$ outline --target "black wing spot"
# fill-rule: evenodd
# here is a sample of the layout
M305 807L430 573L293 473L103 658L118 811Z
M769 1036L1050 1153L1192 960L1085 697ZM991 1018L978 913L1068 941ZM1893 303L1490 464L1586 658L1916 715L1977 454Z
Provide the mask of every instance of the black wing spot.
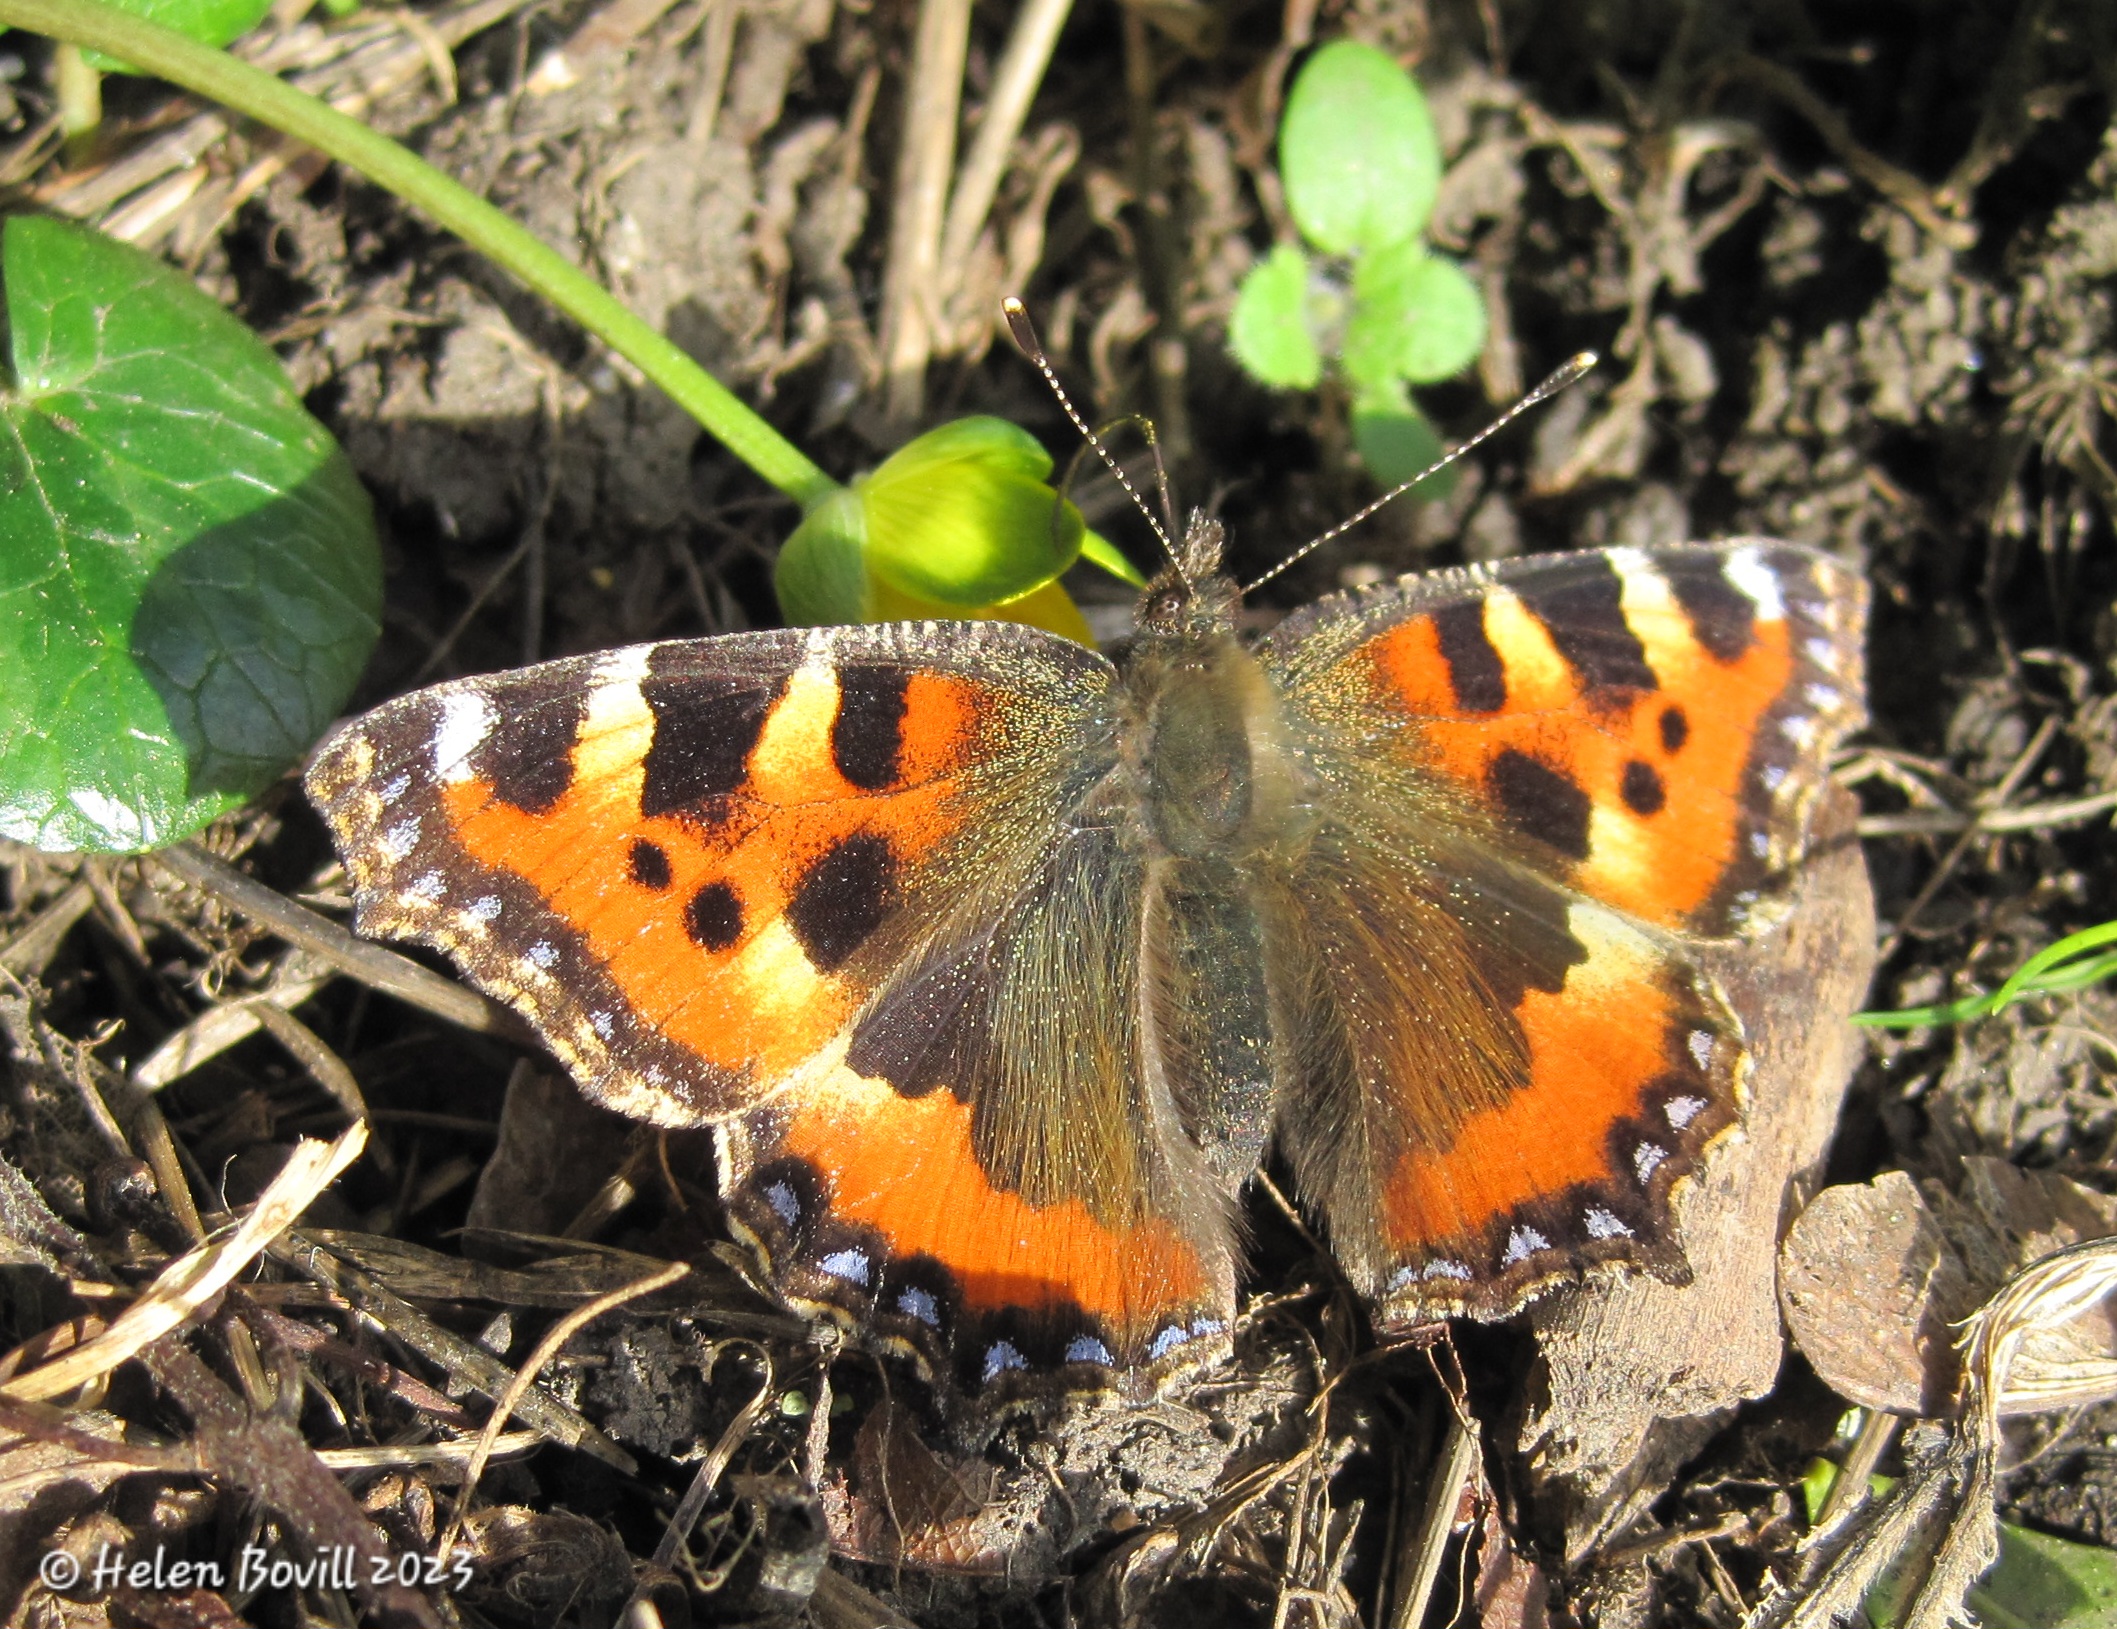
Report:
M1438 607L1432 614L1440 652L1448 666L1451 686L1459 707L1468 712L1496 712L1504 707L1506 699L1504 663L1485 631L1482 600Z
M1625 803L1637 816L1646 817L1658 814L1666 805L1666 789L1662 776L1652 765L1640 760L1632 760L1625 765L1621 781L1621 794Z
M814 965L827 974L843 964L881 925L895 897L898 865L888 839L874 833L853 833L830 848L801 876L786 907L786 921Z
M1688 740L1689 730L1687 716L1679 706L1671 705L1663 709L1659 719L1660 738L1665 752L1672 755L1681 750Z
M703 949L714 952L723 951L733 946L742 936L744 917L740 899L730 885L722 880L701 886L685 906L685 926L689 937Z
M852 664L838 671L839 707L831 729L831 752L838 771L850 784L868 791L880 791L895 784L901 777L902 728L909 671L899 666L876 664Z
M1671 588L1688 621L1693 638L1717 661L1729 665L1739 660L1753 645L1756 608L1752 599L1725 577L1722 561L1715 559L1665 568Z
M1549 587L1522 591L1522 600L1543 623L1556 648L1578 677L1586 694L1615 689L1657 690L1659 681L1647 662L1643 645L1629 624L1622 607L1622 583L1613 566L1598 556L1581 559L1578 571Z
M649 657L648 673L640 682L641 697L654 718L654 734L644 762L640 812L649 818L671 813L698 812L709 800L739 791L747 775L747 761L782 690L784 677L768 680L656 672L656 657Z
M1506 748L1496 755L1487 774L1493 795L1509 821L1526 835L1539 839L1577 861L1588 857L1591 801L1586 791L1567 775L1516 749Z
M468 765L475 776L490 783L496 800L530 815L543 814L555 806L571 787L575 775L572 754L585 713L586 690L570 696L554 696L510 709L501 708L489 733L472 754Z
M633 881L641 886L659 892L671 887L672 873L667 853L660 845L645 839L636 839L631 846L629 857L629 873Z

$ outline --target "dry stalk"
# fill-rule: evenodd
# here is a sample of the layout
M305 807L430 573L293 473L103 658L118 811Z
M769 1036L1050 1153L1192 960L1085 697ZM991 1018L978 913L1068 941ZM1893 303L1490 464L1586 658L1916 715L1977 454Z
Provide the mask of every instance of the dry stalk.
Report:
M462 1027L495 1035L519 1045L541 1048L541 1043L526 1023L508 1009L377 944L355 938L347 929L293 902L192 843L181 843L155 853L156 863L182 881L207 890L291 944L308 951L372 987Z
M42 1400L68 1393L101 1377L195 1315L292 1224L322 1190L350 1165L366 1145L366 1124L358 1120L329 1145L303 1138L243 1221L224 1241L198 1247L168 1264L150 1287L103 1331L52 1362L0 1384L0 1395L19 1400Z
M538 1375L572 1335L602 1313L681 1280L690 1270L686 1263L674 1262L647 1276L591 1300L555 1322L495 1402L495 1406L473 1451L449 1527L433 1552L444 1557L452 1553L481 1474L510 1417L528 1395Z
M1025 0L1000 59L979 127L954 183L940 239L939 263L943 279L942 303L960 287L964 266L991 210L1014 142L1023 127L1073 0Z
M899 427L909 426L923 410L924 369L930 352L941 235L954 156L970 19L970 0L921 0L905 97L903 133L892 194L891 228L883 284L881 327L887 417Z
M1451 1397L1447 1411L1446 1435L1433 1465L1425 1499L1416 1525L1408 1530L1399 1557L1400 1572L1409 1567L1407 1581L1400 1586L1390 1620L1390 1629L1415 1629L1423 1622L1441 1571L1464 1491L1479 1480L1479 1442L1475 1425L1464 1417Z

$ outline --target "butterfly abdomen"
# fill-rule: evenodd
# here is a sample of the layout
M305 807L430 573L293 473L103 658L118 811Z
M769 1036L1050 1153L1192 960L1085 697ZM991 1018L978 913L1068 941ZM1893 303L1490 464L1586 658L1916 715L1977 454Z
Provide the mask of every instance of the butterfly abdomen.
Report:
M1285 888L1313 834L1313 790L1306 768L1291 748L1284 709L1270 679L1230 630L1144 635L1123 669L1132 706L1125 769L1146 854L1143 939L1146 1010L1140 1032L1144 1075L1168 1097L1182 1130L1226 1195L1232 1195L1255 1169L1270 1137L1277 1096L1294 1064L1295 1022L1273 972L1281 960Z

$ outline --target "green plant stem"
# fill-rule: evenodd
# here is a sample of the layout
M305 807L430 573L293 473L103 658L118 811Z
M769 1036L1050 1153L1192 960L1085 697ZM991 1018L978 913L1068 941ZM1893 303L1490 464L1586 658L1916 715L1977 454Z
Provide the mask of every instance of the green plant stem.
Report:
M0 22L110 55L254 119L365 175L477 249L632 362L758 475L807 509L838 490L837 483L681 350L589 277L513 220L397 144L270 74L97 0L0 0Z
M55 65L55 82L62 134L70 139L82 136L98 127L102 120L101 72L87 61L78 47L62 43L57 50Z
M2085 954L2117 941L2117 920L2071 934L2030 958L1995 991L1945 1004L1903 1010L1854 1014L1853 1022L1869 1027L1903 1029L1966 1023L1998 1012L2030 995L2067 993L2097 983L2117 972L2117 950L2089 957Z

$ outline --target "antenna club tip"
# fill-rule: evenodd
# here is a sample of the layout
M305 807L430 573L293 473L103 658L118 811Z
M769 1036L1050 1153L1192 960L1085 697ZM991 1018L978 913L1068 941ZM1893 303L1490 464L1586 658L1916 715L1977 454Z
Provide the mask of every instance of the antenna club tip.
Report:
M1004 296L1001 302L1003 315L1015 344L1022 353L1034 362L1043 365L1044 355L1040 341L1025 305L1017 296Z

